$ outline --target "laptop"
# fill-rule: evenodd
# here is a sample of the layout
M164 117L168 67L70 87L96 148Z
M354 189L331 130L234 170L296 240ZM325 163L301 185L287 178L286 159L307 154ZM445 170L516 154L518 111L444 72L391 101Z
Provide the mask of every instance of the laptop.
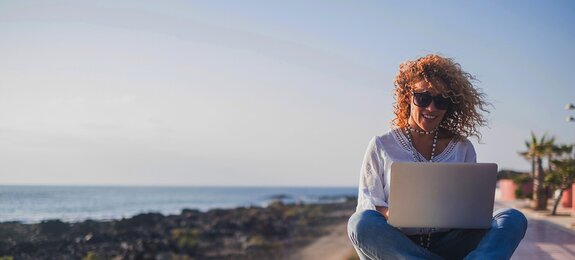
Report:
M391 164L389 208L389 224L396 227L409 228L465 228L472 229L489 228L491 224L494 202L497 172L497 165L493 163L395 163Z

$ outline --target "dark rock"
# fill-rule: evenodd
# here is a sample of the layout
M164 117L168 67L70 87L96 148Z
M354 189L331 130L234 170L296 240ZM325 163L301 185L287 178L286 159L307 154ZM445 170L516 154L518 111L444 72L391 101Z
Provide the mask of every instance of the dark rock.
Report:
M12 256L17 259L153 259L273 259L279 256L287 256L296 249L304 246L316 237L323 235L326 231L323 227L331 223L346 221L346 214L330 214L345 209L351 213L355 207L355 201L350 200L343 203L305 205L287 204L277 201L264 208L256 207L229 209L219 209L202 212L192 209L185 209L178 215L164 216L158 213L139 214L131 218L109 221L99 221L89 220L71 224L56 220L50 220L37 224L25 224L10 222L0 223L0 256Z
M293 197L289 195L283 194L279 194L275 195L272 195L268 197L269 199L276 200L280 200L293 199Z
M38 226L40 233L47 236L60 236L69 231L70 229L70 224L62 222L63 221L57 220L48 220L41 222Z
M144 214L140 214L126 220L127 221L129 225L136 226L152 226L159 222L163 219L163 215L159 213L146 213Z

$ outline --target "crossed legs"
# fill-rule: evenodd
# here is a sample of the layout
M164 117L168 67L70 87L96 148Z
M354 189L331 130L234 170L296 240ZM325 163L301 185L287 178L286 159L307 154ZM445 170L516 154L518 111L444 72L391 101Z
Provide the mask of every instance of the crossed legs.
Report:
M455 229L442 236L431 244L430 249L426 249L413 242L410 238L394 227L388 224L386 220L379 212L372 210L357 212L351 217L348 223L348 234L358 254L361 259L480 259L509 259L524 236L527 226L527 221L522 213L514 209L500 209L494 213L491 228L486 230L482 229Z

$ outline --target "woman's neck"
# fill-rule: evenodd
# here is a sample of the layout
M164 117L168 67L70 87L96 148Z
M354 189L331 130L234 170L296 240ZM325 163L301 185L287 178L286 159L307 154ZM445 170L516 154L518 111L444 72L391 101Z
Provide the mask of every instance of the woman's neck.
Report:
M414 142L419 143L430 143L433 141L435 134L420 134L415 132L411 132L411 137L412 137Z
M436 128L428 131L423 129L419 127L415 124L410 122L408 122L407 127L408 131L410 132L413 137L417 136L424 140L429 140L433 139L437 131L439 131L439 127Z

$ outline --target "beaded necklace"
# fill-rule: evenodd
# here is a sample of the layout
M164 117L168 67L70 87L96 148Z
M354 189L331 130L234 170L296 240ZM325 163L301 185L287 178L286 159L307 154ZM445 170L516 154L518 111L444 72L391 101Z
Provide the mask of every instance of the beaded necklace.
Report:
M430 134L435 133L433 138L431 155L430 158L429 162L432 162L433 159L435 154L436 145L438 137L438 132L439 132L437 128L429 132L416 129L415 129L408 125L405 131L405 134L408 140L411 144L413 148L412 151L412 155L414 162L422 161L418 159L418 158L414 143L412 139L410 131L411 132L415 132L421 134Z
M431 155L429 161L432 162L435 154L436 145L438 137L438 128L431 131L424 131L415 129L408 125L405 131L405 134L408 140L411 144L413 149L412 150L412 157L415 162L421 161L417 155L418 151L415 148L415 146L411 136L411 132L415 132L419 134L430 134L435 133L433 138ZM427 232L427 237L426 244L424 244L424 240L423 235L419 235L420 245L428 249L430 248L431 240L431 233L435 231L435 228L431 228L431 230ZM423 229L420 229L420 234L423 233Z
M427 131L413 128L409 125L408 124L407 128L409 131L418 133L419 134L423 134L428 135L433 133L438 132L438 128L436 128L430 131Z

